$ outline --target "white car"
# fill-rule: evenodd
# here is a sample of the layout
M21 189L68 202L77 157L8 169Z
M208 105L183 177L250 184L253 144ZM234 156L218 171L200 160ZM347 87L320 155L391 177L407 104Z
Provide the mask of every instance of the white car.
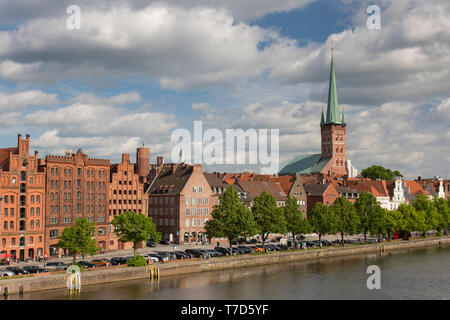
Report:
M159 259L157 257L149 255L145 255L145 256L149 262L150 261L152 262L150 263L154 263L159 262Z
M15 274L15 273L10 271L4 270L0 270L0 277L14 276Z

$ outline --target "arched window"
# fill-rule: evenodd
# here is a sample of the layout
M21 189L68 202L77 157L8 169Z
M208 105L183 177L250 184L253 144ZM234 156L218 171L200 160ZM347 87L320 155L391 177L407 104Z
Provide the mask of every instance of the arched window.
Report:
M26 172L24 171L22 171L20 175L21 177L21 181L26 181Z

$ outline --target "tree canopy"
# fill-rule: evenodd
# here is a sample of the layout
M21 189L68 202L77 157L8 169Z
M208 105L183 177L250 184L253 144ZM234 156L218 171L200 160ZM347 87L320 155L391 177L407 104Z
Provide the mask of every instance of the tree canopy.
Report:
M115 216L112 222L115 230L114 231L118 237L119 241L124 242L133 242L134 256L136 256L137 244L142 241L146 241L151 240L158 243L161 239L161 234L156 231L156 227L151 218L131 211L128 211L120 215Z
M94 255L100 249L97 244L97 241L94 236L95 230L95 225L87 220L88 219L83 218L76 220L75 225L71 226L65 228L62 233L59 237L58 247L68 251L69 255L73 255L73 263L76 263L76 254L90 255Z
M361 171L361 177L364 178L369 178L373 180L379 179L384 180L394 180L396 176L397 177L403 177L403 176L398 170L392 171L391 169L376 165L373 165Z
M261 235L263 244L263 248L265 251L265 243L270 233L286 233L286 221L283 213L283 209L277 207L277 203L275 197L264 190L259 196L255 197L253 201L253 205L251 210L253 214L254 220L256 224L256 228L257 232Z
M312 232L319 234L319 243L320 247L322 244L321 240L322 236L328 233L335 233L337 230L337 218L334 213L329 206L327 206L320 202L317 202L311 211L308 215L308 220L311 226Z
M291 233L293 238L292 243L293 248L295 248L295 238L296 234L300 234L309 233L311 230L308 220L304 219L302 213L299 209L299 206L296 198L292 197L288 197L284 207L283 206L284 217L286 221L287 230Z
M359 218L356 212L354 205L350 202L343 196L337 198L331 206L331 211L332 209L337 218L337 230L341 235L341 241L345 240L344 239L344 234L354 234L358 231L359 223Z
M232 242L243 236L248 236L252 235L256 232L253 217L250 210L240 201L238 193L231 184L224 193L224 194L219 197L220 201L218 205L215 206L211 214L213 219L206 221L205 228L209 238L218 237L225 237L228 239L230 248L230 254L232 254Z

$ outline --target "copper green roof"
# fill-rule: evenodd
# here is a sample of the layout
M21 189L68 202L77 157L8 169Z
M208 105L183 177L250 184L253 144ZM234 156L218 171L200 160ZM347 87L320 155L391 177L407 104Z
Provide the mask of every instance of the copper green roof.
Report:
M341 120L339 108L338 97L336 85L336 81L334 63L334 57L332 56L331 64L330 77L329 85L328 100L326 119L325 125L331 123L338 124L342 124Z
M314 154L312 155L302 155L294 157L279 173L280 175L301 174L305 174L320 173L325 167L332 158L321 158L321 154Z

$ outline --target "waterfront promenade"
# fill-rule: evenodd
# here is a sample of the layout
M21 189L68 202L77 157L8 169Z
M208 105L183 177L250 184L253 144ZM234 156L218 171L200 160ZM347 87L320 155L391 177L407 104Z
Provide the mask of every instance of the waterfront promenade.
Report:
M208 260L194 259L187 261L176 261L156 265L160 270L161 277L176 275L254 266L260 265L312 260L334 257L368 254L382 254L389 251L431 247L446 246L450 245L450 237L445 237L403 241L395 241L383 244L355 245L348 245L344 247L329 247L313 249L250 255L231 257L212 258ZM41 274L30 277L0 280L0 286L3 293L6 287L9 294L44 290L66 288L65 272L59 273ZM82 286L128 280L150 278L150 272L148 267L142 267L132 268L123 266L101 269L84 272L82 276Z

